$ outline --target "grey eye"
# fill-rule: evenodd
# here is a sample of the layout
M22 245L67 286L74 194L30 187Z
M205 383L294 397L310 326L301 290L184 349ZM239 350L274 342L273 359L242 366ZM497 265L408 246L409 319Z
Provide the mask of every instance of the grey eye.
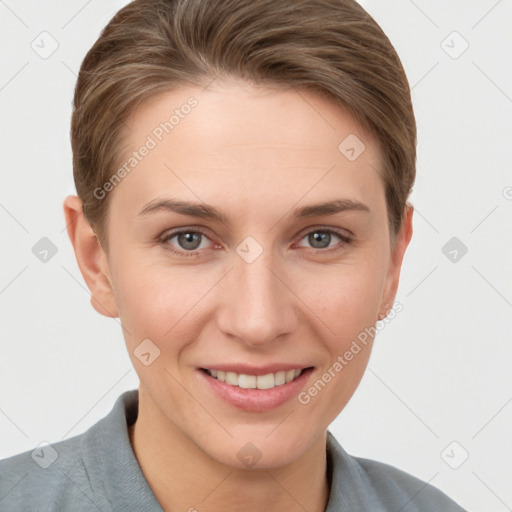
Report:
M330 245L332 234L326 231L313 231L308 236L308 241L313 248L319 249L328 247Z
M191 250L195 250L200 246L202 237L202 233L194 232L183 232L175 235L181 248Z

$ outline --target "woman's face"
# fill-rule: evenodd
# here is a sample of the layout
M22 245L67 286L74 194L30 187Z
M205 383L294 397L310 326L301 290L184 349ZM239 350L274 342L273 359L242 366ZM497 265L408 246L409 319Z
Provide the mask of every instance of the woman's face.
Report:
M357 388L371 352L371 336L355 350L353 341L375 323L380 312L393 303L405 242L391 249L384 188L381 176L381 156L376 142L341 108L314 93L256 88L243 82L214 82L204 90L188 87L163 94L142 105L129 120L122 162L130 163L112 188L108 216L109 253L106 260L114 299L123 326L129 354L140 379L145 415L184 436L209 457L238 468L257 460L258 467L275 467L293 461L322 436Z

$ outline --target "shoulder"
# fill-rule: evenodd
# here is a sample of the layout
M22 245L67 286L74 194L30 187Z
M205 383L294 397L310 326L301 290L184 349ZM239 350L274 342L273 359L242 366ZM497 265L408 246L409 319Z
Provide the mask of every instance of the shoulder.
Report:
M0 461L0 509L12 511L20 510L35 511L48 511L59 510L59 504L68 506L72 503L77 511L90 510L82 506L84 497L93 495L90 480L82 454L84 441L87 436L83 434L51 445L40 446L34 449Z
M362 458L354 458L362 472L371 484L380 500L384 502L388 501L397 504L403 512L437 511L442 510L446 512L463 512L463 509L444 493L431 484L421 480L397 468L384 463Z
M464 512L464 509L436 487L390 465L372 460L349 455L336 440L332 434L328 431L328 451L332 466L331 501L337 505L331 509L327 508L328 512L340 509L352 507L359 510L381 511L424 512L438 511L449 512Z
M111 412L82 434L52 444L40 445L36 448L0 461L0 510L16 511L61 512L65 510L85 512L101 510L105 512L112 510L111 490L108 485L115 468L124 467L123 478L133 478L134 457L130 449L127 434L127 414L134 414L137 401L137 391L129 391L122 394L117 400Z

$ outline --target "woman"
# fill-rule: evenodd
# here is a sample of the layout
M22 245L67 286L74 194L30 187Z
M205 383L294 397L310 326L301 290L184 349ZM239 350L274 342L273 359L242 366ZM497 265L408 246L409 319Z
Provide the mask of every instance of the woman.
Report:
M327 429L357 389L370 356L376 324L400 307L394 304L403 256L411 238L413 208L407 201L414 180L416 133L408 83L396 52L379 27L357 3L347 0L173 0L137 0L116 13L84 60L77 82L72 123L74 176L78 195L66 198L64 205L68 232L94 307L102 315L120 318L129 354L140 379L139 389L122 394L111 413L83 435L2 461L2 505L7 510L306 510L312 512L342 510L463 510L437 489L391 466L350 456Z

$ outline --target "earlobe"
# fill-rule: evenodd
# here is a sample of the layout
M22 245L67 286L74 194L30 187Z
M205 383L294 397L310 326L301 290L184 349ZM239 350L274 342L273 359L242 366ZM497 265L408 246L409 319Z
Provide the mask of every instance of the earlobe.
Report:
M389 313L390 308L388 303L385 303L381 311L378 316L378 320L380 321L387 317L387 316Z
M391 254L390 266L388 270L382 302L381 310L377 318L381 320L386 317L390 309L390 305L394 303L398 287L403 258L406 250L411 240L413 231L412 222L414 207L408 203L405 208L401 230L397 234L396 241Z
M67 196L63 205L68 235L73 246L77 262L83 277L91 293L91 303L95 310L105 316L113 318L118 316L118 312L109 273L107 257L96 235L83 214L82 201L78 196Z

